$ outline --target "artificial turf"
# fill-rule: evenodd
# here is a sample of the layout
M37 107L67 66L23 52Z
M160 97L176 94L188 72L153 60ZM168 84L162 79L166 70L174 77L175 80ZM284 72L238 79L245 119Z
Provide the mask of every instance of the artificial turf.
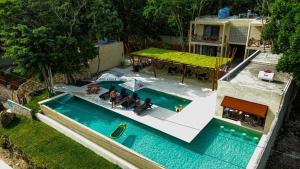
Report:
M211 68L215 68L216 66L217 61L219 62L218 65L223 65L232 60L230 58L222 57L218 57L203 55L193 53L181 52L173 50L170 50L158 48L150 48L142 50L130 53L135 56L151 58L156 59L171 61L188 65L191 65L200 67Z

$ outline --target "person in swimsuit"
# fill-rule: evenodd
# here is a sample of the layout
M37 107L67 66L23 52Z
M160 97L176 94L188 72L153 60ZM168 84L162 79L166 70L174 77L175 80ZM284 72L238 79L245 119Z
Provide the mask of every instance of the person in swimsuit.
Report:
M116 90L112 90L110 93L110 100L112 104L112 108L114 108L116 106L117 96Z

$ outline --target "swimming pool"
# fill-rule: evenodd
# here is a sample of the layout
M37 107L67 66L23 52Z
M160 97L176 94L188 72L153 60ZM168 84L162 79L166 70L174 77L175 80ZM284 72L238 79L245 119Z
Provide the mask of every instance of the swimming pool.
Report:
M143 88L143 89L136 91L136 92L141 99L144 100L147 98L150 98L153 104L157 105L157 106L165 108L172 111L175 111L175 106L179 105L183 105L185 108L190 102L191 104L191 100L186 99L176 96L172 95L162 92L158 91L148 88ZM122 88L122 87L118 85L124 82L121 81L104 81L97 84L101 87L108 89L112 86L115 86L118 92L119 91L120 92ZM129 90L126 90L129 95L130 93L130 96L133 92Z
M120 123L127 123L127 128L121 137L114 140L134 151L135 151L167 168L183 169L190 168L206 168L204 169L219 168L227 169L236 168L245 168L253 153L261 136L259 133L248 130L214 119L209 123L191 143L187 143L127 118L101 107L86 101L79 98L67 95L49 102L45 103L48 107L108 137L118 127Z

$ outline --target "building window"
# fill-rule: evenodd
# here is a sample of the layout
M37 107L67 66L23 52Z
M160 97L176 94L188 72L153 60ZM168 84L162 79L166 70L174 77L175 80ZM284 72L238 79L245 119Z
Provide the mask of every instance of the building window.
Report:
M204 27L204 31L203 36L204 40L213 41L218 41L219 39L219 34L220 26L211 26L205 25Z

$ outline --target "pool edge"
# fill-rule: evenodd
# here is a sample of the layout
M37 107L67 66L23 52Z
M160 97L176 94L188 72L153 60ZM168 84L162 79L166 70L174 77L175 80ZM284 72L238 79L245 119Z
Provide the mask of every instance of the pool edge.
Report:
M41 104L40 106L43 113L50 118L61 124L69 129L101 147L108 151L112 153L116 156L130 163L139 168L152 169L161 169L164 167L157 163L139 154L120 144L121 143L114 142L110 140L105 136L69 118L59 113L45 105Z

